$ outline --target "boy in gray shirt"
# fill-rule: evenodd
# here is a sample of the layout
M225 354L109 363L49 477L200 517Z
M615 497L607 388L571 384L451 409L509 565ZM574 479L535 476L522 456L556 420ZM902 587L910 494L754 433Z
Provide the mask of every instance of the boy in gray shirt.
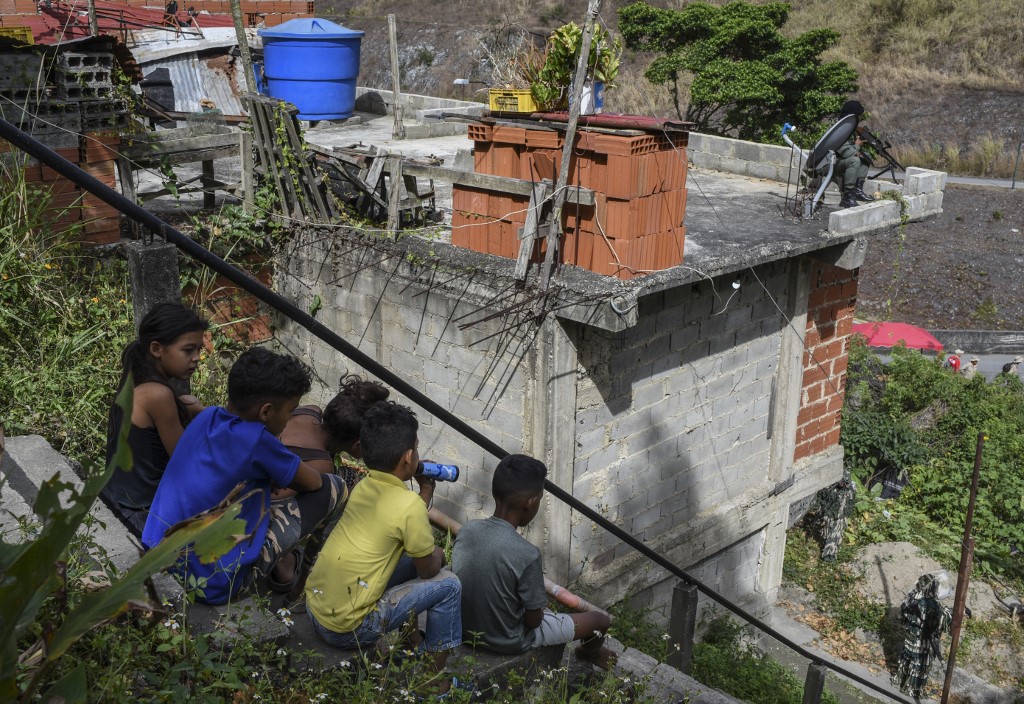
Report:
M520 535L516 529L527 526L538 513L547 471L543 462L524 455L509 455L499 462L492 479L492 492L496 505L493 517L468 522L461 529L452 551L452 568L463 584L462 609L464 641L477 643L497 652L515 654L537 647L581 640L577 655L607 670L614 656L602 643L611 618L602 612L555 613L543 607L547 604L540 551Z

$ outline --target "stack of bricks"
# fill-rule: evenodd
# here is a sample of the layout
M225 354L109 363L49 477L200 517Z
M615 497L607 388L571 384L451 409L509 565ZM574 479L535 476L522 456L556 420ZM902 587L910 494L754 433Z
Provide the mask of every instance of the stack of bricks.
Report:
M79 165L84 171L113 189L116 183L115 165L120 144L120 135L112 132L94 132L82 135L80 149ZM89 193L84 193L81 204L82 218L82 240L96 244L107 244L120 241L120 213L115 208Z
M74 183L60 175L57 171L33 161L22 169L27 186L44 194L46 205L38 220L48 234L56 234L76 227L79 241L94 244L109 244L120 240L120 212L93 195L83 191ZM108 186L114 187L116 151L120 143L120 137L115 134L94 133L82 135L80 146L53 149L59 154Z
M840 421L845 389L849 340L852 329L859 271L843 269L830 264L815 262L811 271L804 358L804 368L794 460L812 456L840 443Z
M594 206L564 205L561 224L560 261L624 280L681 264L685 240L686 166L686 133L627 135L582 130L576 135L568 182L595 191ZM475 172L535 182L558 179L564 136L551 129L479 124L470 124L467 136L474 141ZM513 259L519 255L518 233L527 220L529 197L513 196L456 185L453 194L452 244ZM538 242L531 258L535 261L544 256L545 240Z

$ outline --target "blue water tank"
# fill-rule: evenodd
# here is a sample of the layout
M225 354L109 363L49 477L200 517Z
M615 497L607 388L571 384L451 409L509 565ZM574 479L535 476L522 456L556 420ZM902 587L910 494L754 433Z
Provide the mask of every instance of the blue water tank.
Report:
M264 59L263 70L269 96L295 104L299 111L299 119L312 121L349 118L354 111L356 80L359 72L361 39L365 32L349 29L325 19L303 18L292 20L272 28L258 30L263 42Z

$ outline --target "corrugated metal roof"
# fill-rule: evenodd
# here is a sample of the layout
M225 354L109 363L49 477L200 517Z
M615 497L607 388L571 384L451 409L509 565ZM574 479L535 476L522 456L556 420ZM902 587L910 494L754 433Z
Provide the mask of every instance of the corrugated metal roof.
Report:
M184 112L201 112L199 101L205 98L212 100L221 112L228 115L245 114L238 96L245 90L244 78L239 71L226 71L216 67L220 64L227 65L229 56L225 53L200 58L194 53L147 62L142 67L145 76L160 68L167 68L174 91L174 110Z

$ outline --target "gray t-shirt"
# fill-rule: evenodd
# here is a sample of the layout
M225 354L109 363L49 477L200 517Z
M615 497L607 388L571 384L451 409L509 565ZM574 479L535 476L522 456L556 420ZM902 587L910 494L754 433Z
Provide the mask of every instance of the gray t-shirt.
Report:
M524 615L526 610L543 608L547 601L543 579L542 558L539 550L519 534L510 523L494 516L486 519L470 521L462 527L452 551L452 569L462 582L462 608L463 640L471 644L475 642L501 653L519 653L528 649L529 643L525 637Z

